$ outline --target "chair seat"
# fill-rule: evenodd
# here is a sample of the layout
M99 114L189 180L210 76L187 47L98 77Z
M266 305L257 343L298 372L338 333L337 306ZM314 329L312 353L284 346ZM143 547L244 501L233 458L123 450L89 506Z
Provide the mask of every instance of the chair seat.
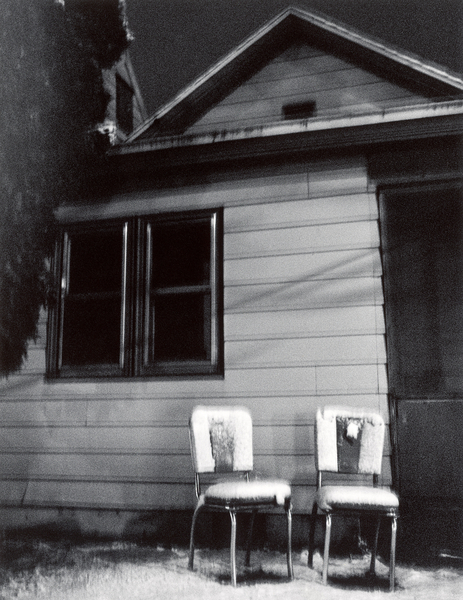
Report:
M381 511L388 512L397 510L399 505L399 501L396 495L392 492L386 489L363 486L323 486L317 492L315 500L320 509L326 512L330 512L334 510L350 510Z
M203 495L203 500L206 505L231 506L251 506L262 504L271 504L275 506L284 506L291 500L291 490L290 486L287 482L279 480L255 480L250 482L244 481L228 481L215 484L206 489Z

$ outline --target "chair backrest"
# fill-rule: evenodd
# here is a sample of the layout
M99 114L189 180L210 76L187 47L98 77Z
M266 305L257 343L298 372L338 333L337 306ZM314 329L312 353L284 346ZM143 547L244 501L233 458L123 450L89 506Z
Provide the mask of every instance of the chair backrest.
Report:
M216 407L196 406L193 411L190 420L190 442L194 473L222 473L238 471L248 472L253 470L252 419L248 410L243 407Z
M370 474L377 477L381 472L385 426L382 416L374 412L344 407L327 407L317 411L315 425L315 455L316 467L318 472L324 471L341 473Z

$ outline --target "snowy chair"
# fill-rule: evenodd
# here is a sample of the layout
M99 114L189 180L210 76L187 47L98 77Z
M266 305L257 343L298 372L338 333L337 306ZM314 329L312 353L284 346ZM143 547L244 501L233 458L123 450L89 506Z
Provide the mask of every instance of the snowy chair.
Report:
M236 516L238 512L252 513L245 564L249 567L253 521L258 509L277 507L284 508L287 518L287 566L289 579L293 578L291 551L291 488L287 482L274 480L249 480L249 475L253 468L252 427L251 415L246 408L220 407L204 407L198 406L193 411L190 421L190 441L195 477L195 486L197 505L194 512L190 536L189 569L193 570L194 552L194 529L199 512L203 509L228 512L231 520L230 564L232 585L236 587ZM245 479L230 479L213 484L201 494L200 474L211 473L230 474L234 472L242 472Z
M399 502L397 496L391 491L377 487L382 461L385 425L381 416L374 413L344 408L326 407L323 412L318 409L315 424L315 457L317 473L317 488L314 500L310 528L308 565L313 567L314 542L317 508L326 516L326 527L323 566L323 583L327 584L331 523L332 514L348 516L366 515L376 518L376 529L371 559L370 573L375 574L376 551L381 518L386 517L391 520L391 536L389 577L390 591L394 591L396 534ZM373 487L368 485L322 485L322 472L373 476Z

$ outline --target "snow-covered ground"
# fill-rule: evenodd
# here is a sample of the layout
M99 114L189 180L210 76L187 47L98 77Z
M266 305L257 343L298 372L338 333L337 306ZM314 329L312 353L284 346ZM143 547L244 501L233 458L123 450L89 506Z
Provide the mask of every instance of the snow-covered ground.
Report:
M0 600L26 599L49 600L147 600L161 599L208 600L276 600L359 600L363 599L376 600L388 598L388 565L377 560L377 578L368 579L369 555L347 558L333 558L330 562L328 587L321 584L322 561L319 553L315 555L313 570L307 568L307 551L293 553L295 579L288 582L285 555L279 552L259 550L252 554L250 569L243 567L244 553L238 552L238 587L232 589L229 578L229 554L227 550L197 550L195 554L195 570L191 573L187 567L188 557L186 548L163 549L124 543L78 545L74 546L41 542L5 545L0 580ZM396 569L396 591L392 597L402 600L450 600L463 598L463 561L449 561L455 564L425 568L398 563Z

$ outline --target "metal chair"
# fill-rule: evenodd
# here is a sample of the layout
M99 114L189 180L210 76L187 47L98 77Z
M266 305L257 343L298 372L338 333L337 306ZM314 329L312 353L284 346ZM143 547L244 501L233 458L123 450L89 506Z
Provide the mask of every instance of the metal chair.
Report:
M249 566L254 517L260 509L278 507L284 508L287 518L287 566L289 579L293 579L293 571L291 553L291 531L292 527L291 504L291 488L287 482L276 480L250 480L249 475L253 468L252 421L249 411L241 407L206 407L198 406L193 411L190 421L190 442L195 478L195 489L197 501L191 528L189 556L189 569L193 571L194 553L194 531L199 512L204 509L229 513L231 521L230 564L232 585L236 587L236 515L240 512L252 513L245 564ZM244 479L238 478L225 480L211 485L202 493L201 489L200 474L212 473L230 474L234 472L242 472Z
M399 502L398 497L391 491L378 487L379 476L381 471L385 426L383 418L375 413L346 408L327 407L322 411L318 409L315 424L315 457L317 473L317 485L312 512L309 541L308 567L313 567L314 542L317 513L318 507L325 516L326 526L323 565L323 584L327 583L330 540L332 515L357 516L365 515L376 518L376 529L369 573L375 574L375 567L378 537L381 519L385 517L391 520L391 542L390 549L389 582L390 591L394 591L396 534ZM373 476L373 485L322 485L322 472Z

